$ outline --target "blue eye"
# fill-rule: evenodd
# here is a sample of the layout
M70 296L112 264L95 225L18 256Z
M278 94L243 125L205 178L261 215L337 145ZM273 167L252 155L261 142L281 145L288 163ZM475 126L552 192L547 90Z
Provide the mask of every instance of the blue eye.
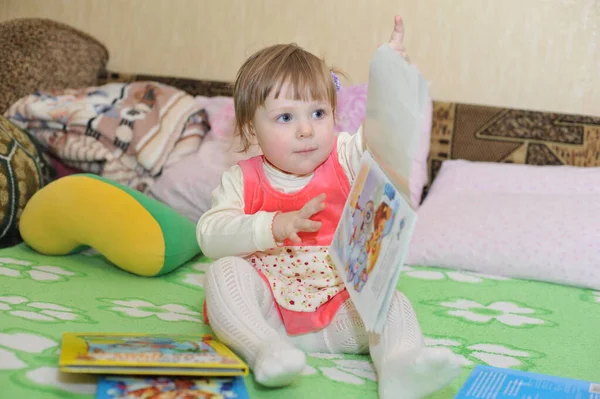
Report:
M286 123L291 121L292 119L292 115L288 113L286 113L279 116L278 116L277 120L278 122L282 122Z
M314 111L313 114L313 118L318 119L322 119L325 115L325 110L321 109Z

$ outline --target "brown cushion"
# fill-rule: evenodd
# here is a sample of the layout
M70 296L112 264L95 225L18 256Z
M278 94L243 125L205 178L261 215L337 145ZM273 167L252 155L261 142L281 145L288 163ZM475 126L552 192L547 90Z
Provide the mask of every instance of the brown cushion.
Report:
M88 35L67 25L46 19L16 19L0 23L0 84L0 113L4 113L9 106L21 97L31 94L38 90L53 90L91 86L95 84L99 73L105 69L109 55L107 49L100 42Z
M429 160L429 183L434 179L443 161L449 159L460 159L485 162L498 162L537 165L551 165L600 166L600 118L563 114L443 102L434 102L430 153Z
M29 199L42 187L50 182L54 177L54 171L50 164L49 160L41 148L30 135L20 129L5 118L0 115L0 247L14 244L19 241L18 224L22 212Z

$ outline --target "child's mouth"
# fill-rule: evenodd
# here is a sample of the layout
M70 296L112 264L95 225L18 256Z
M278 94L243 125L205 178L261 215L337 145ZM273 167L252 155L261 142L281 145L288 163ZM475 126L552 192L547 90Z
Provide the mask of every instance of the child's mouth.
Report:
M313 148L314 149L308 149L297 151L294 153L301 154L308 154L317 150Z

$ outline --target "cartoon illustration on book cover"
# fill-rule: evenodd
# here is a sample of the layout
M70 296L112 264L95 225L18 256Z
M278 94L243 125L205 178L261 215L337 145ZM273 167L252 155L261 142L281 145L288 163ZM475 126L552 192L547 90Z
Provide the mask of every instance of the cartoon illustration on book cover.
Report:
M111 377L101 382L99 389L99 397L103 399L138 399L142 398L165 399L215 399L236 398L240 397L236 394L236 380L232 379L206 378L147 378Z
M155 336L127 336L105 335L99 335L85 336L80 337L85 340L88 346L88 352L93 353L125 353L156 352L172 354L175 353L187 353L191 352L198 353L215 353L214 348L209 344L207 340L194 340Z
M190 362L197 361L226 364L231 363L236 363L236 361L223 356L217 352L211 344L211 339L202 339L173 336L139 336L117 335L81 335L80 337L86 344L86 353L79 356L81 360L141 361L178 362Z

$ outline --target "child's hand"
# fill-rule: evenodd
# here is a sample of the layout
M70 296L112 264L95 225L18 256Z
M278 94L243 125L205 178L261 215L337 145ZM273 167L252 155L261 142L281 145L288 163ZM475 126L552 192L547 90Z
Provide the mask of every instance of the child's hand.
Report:
M389 41L389 45L399 54L409 62L410 62L407 52L403 42L404 36L404 28L402 18L399 16L395 16L394 23L394 27Z
M273 234L276 242L282 242L287 239L300 244L301 240L297 233L300 232L317 232L320 228L322 223L310 219L313 215L325 209L325 194L321 194L307 202L300 210L286 213L278 213L273 220Z

